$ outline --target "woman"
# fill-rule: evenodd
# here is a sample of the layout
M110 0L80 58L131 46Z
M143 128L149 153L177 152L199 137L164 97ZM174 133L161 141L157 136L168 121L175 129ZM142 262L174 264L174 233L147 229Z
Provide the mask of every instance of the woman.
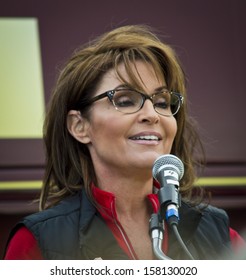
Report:
M180 182L180 190L183 200L180 210L181 219L179 229L185 243L195 259L216 259L233 257L233 244L242 240L238 233L229 228L228 217L224 211L210 206L202 207L188 201L192 194L195 175L194 147L200 142L191 121L187 116L186 101L185 76L175 53L169 46L161 42L147 26L124 26L105 34L75 52L60 74L48 110L44 126L44 139L46 147L46 169L40 201L41 212L26 217L12 232L5 259L155 259L149 234L149 221L151 214L159 211L158 195L154 192L159 186L152 176L153 163L162 154L172 154L180 158L184 165L185 172ZM162 250L169 258L176 259L188 258L176 240L171 229L166 229Z

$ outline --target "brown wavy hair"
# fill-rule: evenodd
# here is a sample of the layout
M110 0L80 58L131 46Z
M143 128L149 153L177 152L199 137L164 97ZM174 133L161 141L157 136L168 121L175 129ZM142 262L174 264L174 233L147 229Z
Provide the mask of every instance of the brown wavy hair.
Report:
M87 147L73 138L68 131L66 126L68 112L73 109L79 109L85 118L90 118L90 108L83 106L93 95L104 74L110 69L114 68L119 76L123 80L117 69L119 64L124 64L132 85L140 87L138 78L132 68L135 61L141 59L151 64L155 70L157 77L164 77L167 84L168 89L178 92L184 97L184 103L175 117L177 121L178 130L172 148L171 153L180 158L184 164L185 172L180 184L180 191L183 197L190 197L196 177L195 167L198 163L195 156L196 146L200 157L204 155L202 145L193 122L187 113L186 90L186 78L178 57L173 48L162 42L150 27L142 25L120 27L102 35L76 50L59 74L47 111L44 127L44 142L46 150L46 163L43 184L40 199L40 206L41 210L58 202L68 195L73 194L84 188L88 196L92 198L90 186L92 182L96 183L93 164Z

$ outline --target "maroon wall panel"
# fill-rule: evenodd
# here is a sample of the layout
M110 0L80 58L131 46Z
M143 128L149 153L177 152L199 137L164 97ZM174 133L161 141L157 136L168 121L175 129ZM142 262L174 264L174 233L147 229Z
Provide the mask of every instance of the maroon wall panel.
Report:
M122 1L108 0L101 1L95 0L21 0L0 1L0 17L34 17L38 18L41 49L45 96L47 103L59 68L70 55L75 48L98 35L115 27L127 24L147 24L157 29L163 35L163 39L175 48L182 62L188 78L188 86L189 108L191 114L198 122L200 132L206 148L208 165L204 175L219 176L246 176L246 139L245 114L246 94L245 90L246 64L246 38L245 34L246 18L246 0L218 0L214 1L180 0L126 0ZM42 140L22 139L23 140L0 139L0 181L23 180L42 180L44 157ZM6 193L2 191L0 195L0 206L4 206L9 201L9 207L1 207L0 216L0 224L2 240L6 238L9 228L18 220L20 216L31 211L27 206L20 212L19 204L23 206L30 198L30 194L15 192ZM235 227L239 229L244 228L244 224L240 224L241 216L245 216L246 206L244 207L245 189L236 191L241 199L240 209L244 209L240 216L236 214L238 210L234 208L237 202L229 206ZM228 197L216 202L226 207L224 203ZM230 189L229 196L236 195ZM0 244L0 252L3 245Z

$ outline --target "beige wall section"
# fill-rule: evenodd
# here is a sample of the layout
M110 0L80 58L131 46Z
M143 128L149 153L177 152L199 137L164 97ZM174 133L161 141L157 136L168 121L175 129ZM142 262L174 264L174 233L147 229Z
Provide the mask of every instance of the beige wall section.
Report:
M44 101L42 71L40 48L38 26L38 21L34 18L0 18L0 95L0 138L42 138L42 127L44 112Z

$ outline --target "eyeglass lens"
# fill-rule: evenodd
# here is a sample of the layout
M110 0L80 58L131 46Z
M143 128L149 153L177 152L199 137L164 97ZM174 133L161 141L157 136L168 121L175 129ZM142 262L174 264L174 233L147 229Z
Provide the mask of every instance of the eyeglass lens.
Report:
M169 91L164 91L156 94L149 98L145 95L135 91L131 90L127 90L116 90L113 96L112 101L117 110L126 113L134 113L141 109L146 99L151 99L154 107L157 112L162 115L168 116L175 115L179 109L180 105L180 98L174 93L171 94Z

